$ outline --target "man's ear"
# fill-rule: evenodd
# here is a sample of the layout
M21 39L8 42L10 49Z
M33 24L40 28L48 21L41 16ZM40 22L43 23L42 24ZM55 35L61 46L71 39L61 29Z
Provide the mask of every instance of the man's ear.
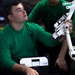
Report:
M10 20L14 20L13 19L12 15L8 15L8 19Z

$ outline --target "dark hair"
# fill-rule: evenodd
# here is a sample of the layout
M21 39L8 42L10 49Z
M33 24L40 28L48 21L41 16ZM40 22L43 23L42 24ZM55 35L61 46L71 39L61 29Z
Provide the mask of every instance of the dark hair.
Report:
M8 15L12 14L11 11L12 6L18 5L20 2L19 0L13 0L13 2L12 2L5 7L4 10L5 17L7 20L8 22Z

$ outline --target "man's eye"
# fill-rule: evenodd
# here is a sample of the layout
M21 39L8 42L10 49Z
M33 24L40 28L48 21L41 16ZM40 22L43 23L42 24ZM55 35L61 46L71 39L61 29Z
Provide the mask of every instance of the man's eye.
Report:
M18 12L22 11L20 10L19 8Z

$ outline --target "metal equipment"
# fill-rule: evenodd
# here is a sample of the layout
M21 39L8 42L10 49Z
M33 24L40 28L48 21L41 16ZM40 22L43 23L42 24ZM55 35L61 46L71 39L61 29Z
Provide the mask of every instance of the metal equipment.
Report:
M54 24L55 30L54 34L53 32L53 37L54 39L58 38L63 35L66 35L66 37L69 49L69 54L71 58L75 61L75 46L72 45L71 36L70 38L69 28L67 24L64 22L67 20L71 20L72 17L75 10L75 0L73 0L71 3L73 4L70 6L65 7L70 10L69 11L69 12L64 15ZM66 3L62 4L65 5L65 4Z

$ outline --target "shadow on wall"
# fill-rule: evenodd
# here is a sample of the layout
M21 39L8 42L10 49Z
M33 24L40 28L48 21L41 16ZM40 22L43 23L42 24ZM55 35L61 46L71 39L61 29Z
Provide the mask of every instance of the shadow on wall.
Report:
M0 0L0 23L1 21L5 22L4 9L6 5L14 1L15 0Z

